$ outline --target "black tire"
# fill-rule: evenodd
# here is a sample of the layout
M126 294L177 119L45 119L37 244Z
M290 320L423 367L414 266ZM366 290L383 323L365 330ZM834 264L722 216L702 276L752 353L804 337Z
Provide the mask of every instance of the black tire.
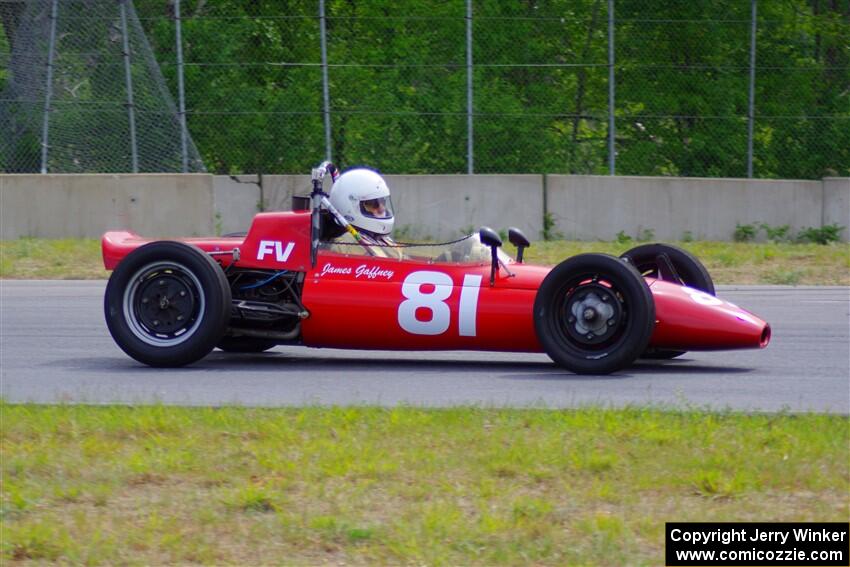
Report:
M240 353L260 353L270 349L277 345L276 341L254 337L247 337L243 336L235 337L225 336L219 342L217 346L220 350L227 352Z
M231 308L231 294L224 272L213 259L198 248L180 242L160 241L144 245L129 254L115 269L107 285L104 303L106 321L111 335L121 349L133 358L147 365L158 367L176 367L192 363L206 356L222 338L230 318Z
M659 267L668 272L670 266L674 269L677 282L702 291L715 296L715 288L711 277L707 270L697 258L686 250L667 244L656 243L638 246L629 250L620 256L631 264L644 276L659 278ZM669 272L666 277L661 279L668 279Z
M705 267L694 255L683 249L667 244L656 243L638 246L622 254L621 258L628 260L642 275L657 278L659 274L659 264L668 263L667 272L671 266L675 273L673 279L678 279L678 283L703 291L711 295L715 295L715 289L712 278ZM639 358L654 360L668 360L683 355L687 351L658 349L647 349Z
M629 365L645 350L654 329L655 313L653 297L646 282L634 268L616 257L605 254L581 254L559 264L546 277L539 288L534 305L534 321L538 339L546 352L556 363L578 374L608 374Z

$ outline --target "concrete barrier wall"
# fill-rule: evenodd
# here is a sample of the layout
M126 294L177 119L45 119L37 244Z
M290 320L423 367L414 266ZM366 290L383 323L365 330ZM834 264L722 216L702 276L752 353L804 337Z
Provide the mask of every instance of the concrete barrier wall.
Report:
M651 231L658 240L681 240L686 234L696 239L731 241L737 224L765 223L772 226L790 225L794 232L806 227L820 227L822 222L824 186L821 181L724 179L706 179L654 177L567 176L551 175L547 177L547 207L555 224L554 230L570 239L587 240L612 240L620 230L633 237Z
M261 195L258 175L241 175L239 176L215 176L213 181L214 193L214 204L217 232L224 234L247 231L252 218L259 210Z
M247 231L255 214L260 211L290 210L293 195L308 195L312 187L309 175L241 175L239 176L215 176L213 181L215 198L214 205L218 229L222 234Z
M485 224L498 230L513 226L521 227L531 239L540 239L545 212L554 224L551 230L567 238L585 240L612 240L620 230L633 237L651 232L657 240L679 240L688 233L695 239L732 240L736 224L766 223L772 226L790 225L794 230L836 223L847 228L841 235L845 242L850 235L850 178L829 178L817 181L539 175L387 175L396 211L397 238L449 239ZM307 175L230 176L153 174L125 175L0 175L1 238L33 237L96 237L109 228L126 228L150 236L184 236L245 231L258 210L289 210L293 194L309 194L311 184Z
M513 226L520 228L531 238L537 238L542 227L543 196L541 175L456 175L412 176L390 175L386 179L391 189L393 203L396 213L396 229L400 240L407 238L431 238L441 240L451 239L475 231L484 224L498 230Z
M541 175L422 175L386 175L386 180L391 189L396 216L395 233L398 240L422 238L443 239L455 238L488 224L497 230L513 226L520 228L535 239L542 228L543 195ZM261 179L257 176L217 176L215 181L216 209L220 217L220 226L224 233L247 229L261 202L264 210L290 210L292 195L308 195L311 190L310 176L263 175Z
M186 236L210 234L214 231L212 176L200 174L112 174L58 175L22 174L18 175L0 175L0 235L5 239L26 236L51 238L82 237L98 238L106 230L120 228L157 236Z
M844 241L848 240L850 229L850 178L843 178L831 177L823 179L823 200L822 223L823 226L834 224L845 227L845 229L842 234Z

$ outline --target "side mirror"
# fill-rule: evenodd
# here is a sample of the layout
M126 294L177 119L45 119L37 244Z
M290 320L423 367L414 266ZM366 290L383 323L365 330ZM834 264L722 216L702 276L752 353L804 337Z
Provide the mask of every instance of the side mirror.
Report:
M510 243L517 247L517 257L516 261L519 263L523 263L523 253L525 248L530 247L530 242L528 239L520 229L511 226L508 231L508 236Z
M480 240L483 244L489 247L498 247L502 246L502 241L498 234L492 229L485 226L480 228L479 234Z
M497 253L497 249L502 245L502 241L498 234L492 229L486 226L480 228L479 235L480 241L485 245L491 247L491 265L490 282L491 288L495 283L495 276L499 261Z

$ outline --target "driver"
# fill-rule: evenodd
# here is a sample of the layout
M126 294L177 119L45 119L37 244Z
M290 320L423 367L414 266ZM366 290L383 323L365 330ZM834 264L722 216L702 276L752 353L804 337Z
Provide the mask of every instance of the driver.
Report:
M329 200L333 206L359 233L361 237L360 243L372 256L391 258L403 258L400 249L394 247L395 243L389 236L393 229L394 219L389 189L383 178L375 171L365 168L355 168L342 173L334 182ZM352 247L346 244L356 243L355 238L346 232L342 237L334 241L344 245L331 247L336 251L348 253L353 252Z

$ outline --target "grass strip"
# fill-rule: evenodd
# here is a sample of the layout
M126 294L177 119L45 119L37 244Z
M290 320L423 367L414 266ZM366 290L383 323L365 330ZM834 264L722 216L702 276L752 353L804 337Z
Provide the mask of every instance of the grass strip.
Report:
M850 246L844 242L825 245L806 243L696 242L671 243L691 252L705 265L715 283L724 284L836 285L850 285ZM544 264L556 264L566 257L585 252L602 252L618 256L638 244L633 242L589 242L547 241L532 244L536 249L528 261Z
M0 240L0 278L13 279L106 279L111 274L104 269L101 253L100 241L95 239L57 239L21 238L14 240Z
M509 410L470 408L441 409L340 407L291 409L45 406L4 404L0 405L2 452L2 561L63 561L92 564L238 563L333 564L658 564L663 561L664 521L848 521L850 433L846 416L808 415L755 415L647 409Z
M787 243L694 242L680 242L675 244L692 252L705 264L716 283L725 284L845 285L850 285L850 247L845 243L834 243L827 245ZM70 239L58 240L23 238L16 240L0 240L0 278L15 279L106 279L110 274L103 268L99 241L92 239ZM635 246L634 242L603 242L542 241L533 243L526 253L526 262L553 265L573 255L586 252L599 252L618 255ZM506 243L505 250L514 256L516 250Z

